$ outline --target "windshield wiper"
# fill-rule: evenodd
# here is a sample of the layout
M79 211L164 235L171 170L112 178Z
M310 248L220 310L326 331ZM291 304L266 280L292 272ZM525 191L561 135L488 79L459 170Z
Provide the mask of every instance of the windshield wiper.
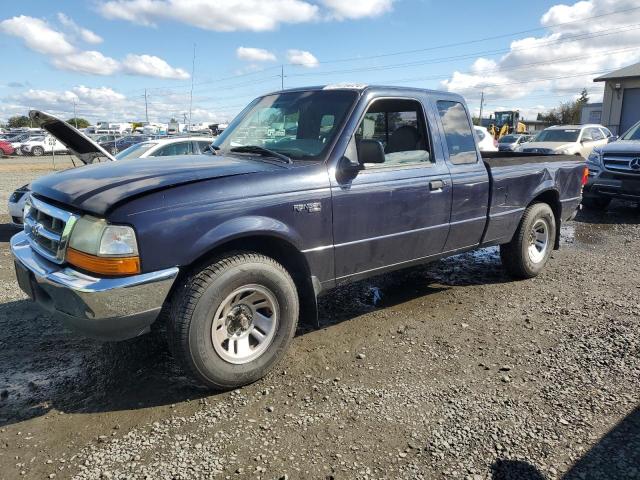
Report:
M287 156L281 153L268 149L264 147L251 145L247 145L232 148L228 151L232 152L243 153L253 153L261 155L267 157L271 157L276 158L288 164L293 163L291 159Z

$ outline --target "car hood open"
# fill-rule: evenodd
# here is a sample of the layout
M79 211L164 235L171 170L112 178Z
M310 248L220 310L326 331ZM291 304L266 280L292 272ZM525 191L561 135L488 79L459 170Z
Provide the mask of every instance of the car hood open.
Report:
M103 216L107 211L128 198L184 184L229 176L269 171L286 168L276 164L254 160L247 156L243 158L228 157L219 155L192 155L142 158L105 163L99 163L76 169L70 169L42 177L31 184L31 189L36 196L44 197L79 210Z
M30 118L41 122L41 127L55 137L66 146L68 150L85 164L93 163L96 159L101 158L111 161L117 159L86 135L75 128L68 123L50 114L36 110L31 110L29 113Z

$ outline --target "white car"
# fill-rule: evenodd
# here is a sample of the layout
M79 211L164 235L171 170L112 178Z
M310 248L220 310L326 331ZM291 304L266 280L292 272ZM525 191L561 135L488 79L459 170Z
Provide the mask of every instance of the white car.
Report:
M55 153L67 153L67 147L55 137L51 135L44 136L38 136L30 138L29 140L21 144L20 150L21 154L26 155L41 156L46 153L48 154Z
M578 155L587 158L595 147L599 147L607 144L612 134L607 128L601 125L591 124L584 125L573 125L553 126L546 129L539 133L530 141L515 150L527 153L556 154Z
M115 155L116 160L122 160L136 158L142 158L178 155L197 155L205 153L214 140L214 137L205 137L195 136L193 137L175 137L164 139L158 139L146 141L132 145Z
M476 141L481 152L493 152L498 151L498 147L497 143L492 135L488 131L486 127L478 126L474 126L474 132L476 136Z

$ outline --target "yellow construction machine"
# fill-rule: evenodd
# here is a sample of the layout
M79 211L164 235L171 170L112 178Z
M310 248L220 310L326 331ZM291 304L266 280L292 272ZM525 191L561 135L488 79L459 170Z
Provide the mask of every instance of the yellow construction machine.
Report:
M496 111L494 114L494 120L488 129L497 141L498 140L505 135L513 133L527 133L527 126L520 121L520 115L519 111Z

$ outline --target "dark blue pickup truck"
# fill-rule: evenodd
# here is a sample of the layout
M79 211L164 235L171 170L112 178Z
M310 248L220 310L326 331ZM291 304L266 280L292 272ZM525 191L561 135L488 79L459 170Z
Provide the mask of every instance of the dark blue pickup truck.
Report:
M490 245L499 245L504 268L516 279L538 275L559 243L560 224L576 214L586 176L584 162L573 156L545 156L499 152L482 157L477 149L467 106L459 95L418 89L345 85L286 90L260 97L247 106L214 143L208 155L128 160L89 165L44 177L34 182L24 214L24 231L10 239L19 284L30 297L62 318L66 324L92 337L119 341L149 332L154 322L166 322L171 349L191 374L210 387L226 389L256 381L283 356L294 334L300 316L315 318L317 295L352 281ZM87 140L79 134L80 141L62 140L81 156L87 154ZM60 134L67 127L41 113L47 130Z

